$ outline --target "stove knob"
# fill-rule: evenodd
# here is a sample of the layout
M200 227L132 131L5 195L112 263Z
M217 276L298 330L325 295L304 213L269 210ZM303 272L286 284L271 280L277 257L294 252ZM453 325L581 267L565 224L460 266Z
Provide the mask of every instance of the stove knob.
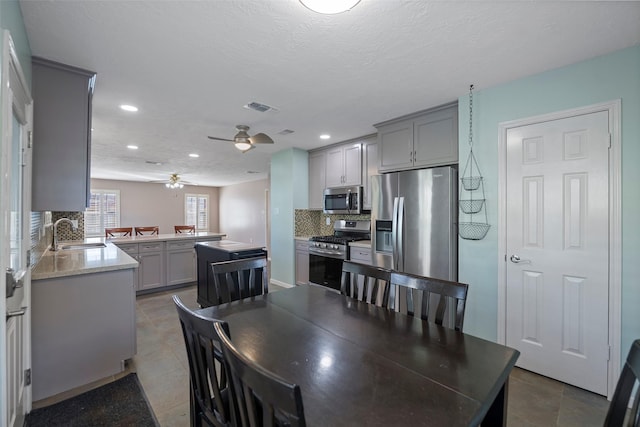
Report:
M332 245L332 249L338 249L338 245Z
M328 246L324 243L322 243L318 245L322 248L326 248Z

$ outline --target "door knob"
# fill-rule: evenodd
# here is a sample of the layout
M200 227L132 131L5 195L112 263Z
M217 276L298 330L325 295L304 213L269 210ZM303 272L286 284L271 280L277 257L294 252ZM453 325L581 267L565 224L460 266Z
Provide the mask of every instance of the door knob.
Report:
M531 264L531 260L526 260L520 259L520 257L519 256L514 254L510 258L511 262L518 264Z

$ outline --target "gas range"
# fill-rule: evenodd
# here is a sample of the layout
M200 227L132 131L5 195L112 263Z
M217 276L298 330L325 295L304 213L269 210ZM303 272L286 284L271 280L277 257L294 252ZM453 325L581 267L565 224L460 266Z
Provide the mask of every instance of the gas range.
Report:
M314 236L309 239L309 253L324 256L346 260L349 254L349 243L355 241L370 239L370 221L355 221L339 220L334 223L334 234L326 236Z

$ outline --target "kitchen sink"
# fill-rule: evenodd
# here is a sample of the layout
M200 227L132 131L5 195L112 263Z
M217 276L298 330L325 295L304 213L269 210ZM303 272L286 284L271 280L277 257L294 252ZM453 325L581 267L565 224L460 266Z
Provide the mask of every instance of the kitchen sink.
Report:
M62 250L74 250L85 249L102 248L106 247L106 243L96 242L94 243L84 243L72 244L62 245L60 246Z

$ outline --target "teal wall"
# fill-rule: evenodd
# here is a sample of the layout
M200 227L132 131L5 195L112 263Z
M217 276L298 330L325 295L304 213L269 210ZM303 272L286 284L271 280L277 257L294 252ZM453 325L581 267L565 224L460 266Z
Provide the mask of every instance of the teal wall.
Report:
M0 0L0 28L3 30L9 30L15 46L23 71L25 77L30 87L31 77L31 51L26 32L19 4L17 0ZM0 58L2 54L0 51Z
M295 284L295 256L294 233L294 210L308 208L308 152L298 149L287 149L274 154L271 159L271 189L270 193L271 223L271 279L293 285Z
M497 229L498 205L498 123L619 99L622 100L622 343L621 352L625 358L633 339L640 338L640 220L640 136L640 45L589 60L494 87L474 92L473 108L474 138L474 151L484 178L489 222L492 226L486 238L480 241L459 240L459 281L470 283L469 298L465 316L465 332L491 340L497 340L497 314L498 252ZM468 151L469 98L465 96L459 99L460 164L464 165Z

